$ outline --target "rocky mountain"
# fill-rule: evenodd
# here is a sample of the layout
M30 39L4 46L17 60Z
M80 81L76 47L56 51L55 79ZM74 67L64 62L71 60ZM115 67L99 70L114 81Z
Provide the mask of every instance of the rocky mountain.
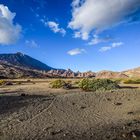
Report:
M101 71L96 73L91 71L85 72L73 72L73 71L69 69L67 70L59 69L55 69L51 67L50 67L43 63L29 56L18 52L19 53L11 54L0 54L0 78L41 78L49 78L47 77L54 78L60 77L63 78L126 78L133 77L140 78L140 67L138 68L133 69L125 71L120 72L106 71Z
M37 70L41 70L48 71L53 69L55 69L51 67L46 65L46 64L43 63L29 56L19 52L18 53L12 54L0 54L0 61L3 62L16 66L18 66L28 69Z
M49 77L47 74L41 71L29 69L18 66L15 66L11 64L5 63L7 62L0 61L0 79L4 79L15 78L45 78Z

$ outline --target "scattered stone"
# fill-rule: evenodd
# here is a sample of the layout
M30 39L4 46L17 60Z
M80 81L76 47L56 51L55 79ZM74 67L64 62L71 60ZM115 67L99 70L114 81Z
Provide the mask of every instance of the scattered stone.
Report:
M128 123L127 122L127 126L131 126L132 124L132 122Z
M126 138L128 136L126 134L122 134L122 137Z
M75 105L75 103L72 103L72 105Z
M87 108L84 106L79 107L82 109L83 109Z
M116 91L112 90L109 92L113 93Z
M63 132L62 130L59 130L51 132L51 135L56 135Z
M134 114L135 113L131 111L131 112L126 113L129 115Z
M23 97L27 96L27 94L23 93L20 95Z
M128 133L127 136L130 138L135 138L133 139L140 138L140 130L136 130L138 129L134 130Z
M111 99L109 98L106 99L109 101L111 101Z
M107 139L110 139L110 136L106 136Z
M118 102L117 103L113 103L118 106L122 105L122 103Z
M140 121L138 120L134 120L132 121L128 123L127 122L127 126L135 125L139 125L140 123Z
M125 128L127 127L123 126L123 130L127 129Z

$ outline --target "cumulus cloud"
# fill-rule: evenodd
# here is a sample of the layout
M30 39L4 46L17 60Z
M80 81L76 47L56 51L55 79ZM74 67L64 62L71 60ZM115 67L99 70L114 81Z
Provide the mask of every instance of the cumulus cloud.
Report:
M106 46L99 49L101 50L98 51L102 52L105 52L117 47L121 46L125 43L121 42L114 42L116 43L112 43L110 46Z
M75 48L77 49L73 49L67 52L68 54L72 56L84 53L86 52L85 49Z
M97 35L94 35L92 40L87 44L90 45L96 45L96 44L108 42L112 40L112 38L108 36L103 38L101 38Z
M14 24L13 21L16 15L16 13L12 13L8 8L8 7L1 4L0 5L0 44L4 45L8 45L13 44L19 39L21 31L21 26L18 24Z
M64 36L66 34L66 30L62 28L59 27L61 26L57 23L53 21L47 21L46 23L46 21L42 19L41 21L45 26L50 28L54 33L60 33Z
M40 46L33 40L26 40L25 43L27 47L36 48Z
M140 0L73 0L72 7L73 8L72 13L72 19L69 23L68 27L72 28L71 29L75 30L76 34L75 37L79 37L85 40L86 40L89 38L89 34L93 31L97 33L109 28L117 25L123 23L130 22L134 21L135 14L140 8ZM137 18L137 20L140 20L140 18ZM77 34L78 31L78 36Z

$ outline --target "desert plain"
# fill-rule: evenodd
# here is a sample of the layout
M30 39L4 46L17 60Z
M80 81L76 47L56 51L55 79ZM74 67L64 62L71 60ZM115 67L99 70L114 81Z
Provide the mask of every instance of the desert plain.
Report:
M49 84L52 79L42 80L31 80L27 83L25 78L25 80L17 80L22 82L19 84L8 85L0 87L0 140L131 140L140 139L140 85L121 85L121 89L109 91L101 92L102 91L94 92L85 92L78 88L74 88L69 90L65 89L52 89ZM71 81L75 81L72 78Z

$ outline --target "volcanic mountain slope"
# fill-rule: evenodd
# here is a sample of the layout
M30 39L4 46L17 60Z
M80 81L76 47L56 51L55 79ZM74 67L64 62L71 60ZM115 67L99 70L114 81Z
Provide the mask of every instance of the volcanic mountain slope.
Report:
M49 77L47 74L42 72L42 71L27 69L19 66L15 66L11 64L5 63L7 62L0 61L0 77L1 79L14 78L45 78Z
M46 65L46 64L43 63L27 55L23 54L19 52L18 53L12 54L0 54L0 61L5 62L9 63L7 64L11 64L17 66L18 66L29 69L41 70L48 71L53 69L55 69L51 67Z

